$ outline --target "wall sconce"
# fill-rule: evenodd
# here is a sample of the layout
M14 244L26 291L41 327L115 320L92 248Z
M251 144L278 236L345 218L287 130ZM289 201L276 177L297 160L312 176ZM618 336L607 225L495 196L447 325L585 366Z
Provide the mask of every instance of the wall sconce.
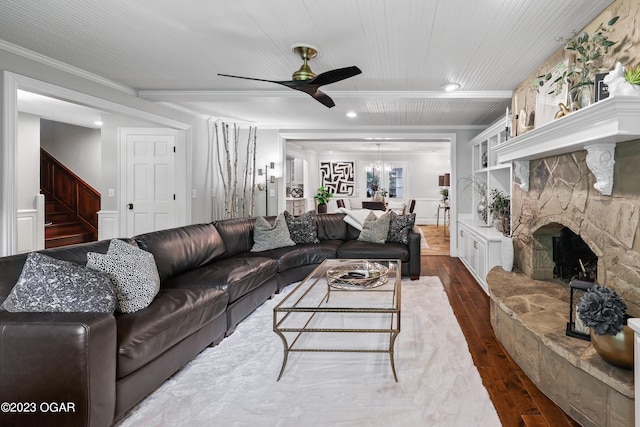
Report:
M578 280L572 280L570 283L570 288L569 321L566 327L566 335L572 337L590 341L589 327L584 325L580 319L577 312L577 305L582 295L588 291L595 283Z

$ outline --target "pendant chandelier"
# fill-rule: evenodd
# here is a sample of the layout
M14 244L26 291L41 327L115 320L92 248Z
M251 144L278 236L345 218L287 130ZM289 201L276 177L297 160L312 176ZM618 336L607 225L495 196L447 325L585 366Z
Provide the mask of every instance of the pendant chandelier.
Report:
M372 172L375 174L381 174L377 176L382 179L381 173L384 172L389 173L391 170L391 165L382 161L380 155L380 145L378 142L377 147L377 160L369 164L365 168L367 172Z

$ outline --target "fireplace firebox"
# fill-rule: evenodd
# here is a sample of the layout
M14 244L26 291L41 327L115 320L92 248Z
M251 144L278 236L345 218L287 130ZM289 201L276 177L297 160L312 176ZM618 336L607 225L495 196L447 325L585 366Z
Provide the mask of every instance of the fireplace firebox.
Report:
M581 237L565 226L560 232L558 236L553 237L553 260L555 265L553 272L554 277L568 283L575 279L590 282L595 281L597 277L597 270L598 258Z

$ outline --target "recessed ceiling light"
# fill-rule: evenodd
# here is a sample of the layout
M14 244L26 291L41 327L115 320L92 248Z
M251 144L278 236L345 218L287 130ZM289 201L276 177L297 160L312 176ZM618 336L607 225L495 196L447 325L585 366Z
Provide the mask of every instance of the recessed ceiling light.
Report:
M442 84L441 87L444 91L451 92L449 91L454 91L460 88L460 84L453 82L449 82Z
M96 121L95 120L94 125L98 126L102 126L103 124L103 122L101 121Z
M350 111L346 113L346 116L350 118L354 118L357 117L357 113L353 111Z

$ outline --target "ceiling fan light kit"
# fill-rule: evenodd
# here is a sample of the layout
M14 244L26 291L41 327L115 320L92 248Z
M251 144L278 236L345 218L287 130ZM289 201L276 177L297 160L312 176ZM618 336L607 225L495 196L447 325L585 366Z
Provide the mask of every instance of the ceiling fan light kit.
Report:
M346 67L327 71L317 75L309 68L308 61L318 55L318 49L308 45L294 45L292 48L293 52L300 56L303 61L303 63L299 70L293 73L291 81L280 81L247 77L224 74L217 74L221 76L273 83L306 93L324 105L329 108L335 106L333 100L326 94L318 89L319 87L333 83L361 74L361 70L355 66Z

